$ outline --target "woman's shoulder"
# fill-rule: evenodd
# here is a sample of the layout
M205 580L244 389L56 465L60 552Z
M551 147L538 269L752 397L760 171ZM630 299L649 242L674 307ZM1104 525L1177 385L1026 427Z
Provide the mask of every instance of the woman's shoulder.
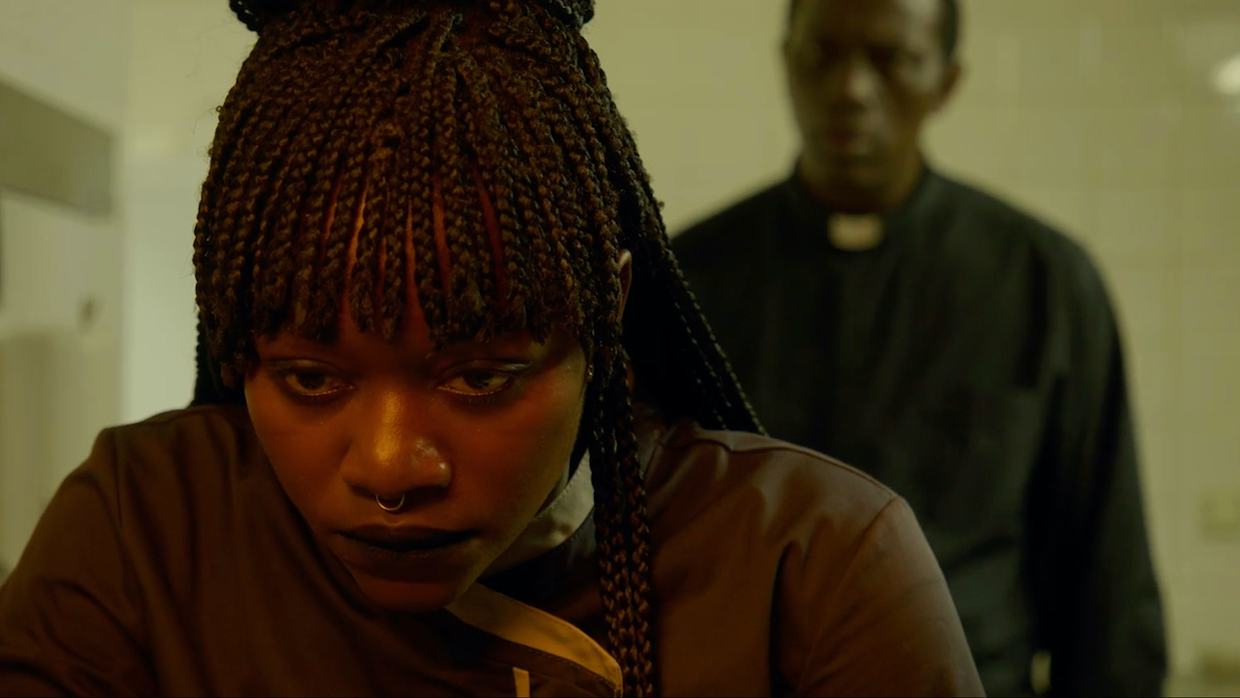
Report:
M902 501L894 492L870 476L838 460L812 450L758 434L704 429L687 419L674 424L658 437L647 480L653 515L684 516L687 521L709 512L729 512L732 516L757 507L764 513L758 522L766 535L783 528L786 534L829 526L840 536L859 535L888 506Z
M943 577L907 503L875 479L833 458L790 444L754 434L705 430L690 422L681 422L658 434L651 447L647 481L654 553L654 585L658 592L665 664L683 669L663 677L669 694L701 695L713 693L757 694L763 691L792 695L864 695L973 694L981 690ZM770 661L753 672L755 653ZM704 662L701 647L711 647ZM890 666L905 668L892 675Z
M69 530L98 526L113 530L118 548L142 584L144 594L169 594L181 603L198 603L203 574L215 574L201 561L218 557L241 558L243 549L256 549L255 541L276 523L287 525L293 518L277 480L257 440L244 406L201 406L161 413L140 422L104 429L87 460L64 480L43 517L49 525Z
M122 502L171 502L178 506L193 506L194 501L213 500L232 489L231 484L264 463L263 456L244 406L211 405L168 411L138 422L107 428L100 433L90 455L66 480L66 485L86 481L107 499Z
M230 441L252 434L252 428L245 405L204 405L166 411L136 422L112 427L103 430L115 440L127 443L174 444L188 440L225 438Z
M221 460L243 459L259 448L245 407L240 405L207 405L163 412L138 422L108 428L101 431L92 459L112 461L118 467L148 469L166 467L185 469L201 461L210 460L218 467ZM102 447L106 453L98 453Z

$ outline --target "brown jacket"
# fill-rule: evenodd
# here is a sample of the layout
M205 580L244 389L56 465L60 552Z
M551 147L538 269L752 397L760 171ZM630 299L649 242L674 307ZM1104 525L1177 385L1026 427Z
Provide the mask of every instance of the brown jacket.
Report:
M420 615L386 613L363 597L341 565L316 543L277 482L243 408L202 406L103 432L87 462L67 478L45 513L20 563L0 592L0 695L94 694L253 695L616 695L619 667L601 645L605 635L593 564L590 520L555 549L487 578L442 612ZM660 691L669 695L981 695L980 684L947 588L913 515L903 500L867 476L810 451L754 435L706 431L684 421L669 428L650 424L640 436L649 487Z

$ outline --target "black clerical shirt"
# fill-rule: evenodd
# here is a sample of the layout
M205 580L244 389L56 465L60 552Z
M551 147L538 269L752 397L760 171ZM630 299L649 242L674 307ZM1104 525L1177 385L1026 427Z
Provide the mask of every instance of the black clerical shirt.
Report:
M1103 283L1085 251L1057 231L989 195L928 170L907 204L881 219L881 241L871 249L843 251L828 239L830 212L815 204L793 179L764 190L684 232L672 244L690 285L770 434L838 457L874 475L910 501L945 572L988 694L1030 694L1029 666L1035 651L1050 651L1054 695L1147 695L1160 693L1166 663L1161 604L1149 554L1120 336Z

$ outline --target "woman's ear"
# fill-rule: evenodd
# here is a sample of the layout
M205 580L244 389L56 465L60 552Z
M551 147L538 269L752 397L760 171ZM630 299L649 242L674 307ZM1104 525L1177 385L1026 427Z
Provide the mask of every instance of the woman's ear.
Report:
M626 249L620 251L619 259L621 288L620 309L620 317L623 318L624 311L631 288L633 273L633 260L631 252Z

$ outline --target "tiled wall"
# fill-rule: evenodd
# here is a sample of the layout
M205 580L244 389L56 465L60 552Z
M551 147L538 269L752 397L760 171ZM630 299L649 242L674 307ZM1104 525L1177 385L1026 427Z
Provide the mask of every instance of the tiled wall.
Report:
M1223 519L1228 495L1240 501L1240 174L1240 57L1231 80L1237 94L1224 97L1216 85L1218 67L1240 52L1240 0L962 0L965 22L963 51L968 73L956 98L929 130L928 151L943 169L988 188L1057 224L1090 248L1111 286L1125 331L1139 424L1147 499L1156 559L1167 599L1173 659L1177 673L1194 674L1208 651L1240 656L1240 533L1208 535L1203 526L1203 502L1212 495ZM776 56L785 13L782 0L625 0L622 7L600 1L597 24L589 29L620 105L635 130L671 227L679 228L742 193L788 172L795 144Z

